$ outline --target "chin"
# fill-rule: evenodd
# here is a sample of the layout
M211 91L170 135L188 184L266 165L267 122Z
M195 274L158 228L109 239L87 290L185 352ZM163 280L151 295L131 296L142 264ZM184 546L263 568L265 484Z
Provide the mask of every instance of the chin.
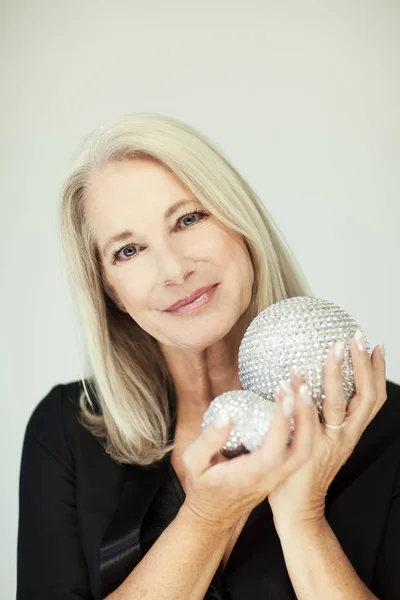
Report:
M215 318L210 319L208 323L201 322L188 324L184 326L184 336L178 341L177 339L177 345L182 345L185 347L194 351L202 351L217 343L225 337L229 333L236 323L237 319L229 319L225 312L224 318L219 318L217 324Z

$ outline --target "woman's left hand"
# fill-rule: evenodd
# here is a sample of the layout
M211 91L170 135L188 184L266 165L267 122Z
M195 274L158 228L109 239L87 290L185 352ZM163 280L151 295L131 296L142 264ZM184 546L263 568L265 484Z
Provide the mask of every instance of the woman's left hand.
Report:
M268 496L277 530L282 523L286 525L319 521L324 518L326 494L330 485L337 473L350 456L365 429L378 412L386 400L386 364L377 345L370 358L365 346L360 350L358 345L364 341L363 335L353 338L350 349L353 363L356 393L350 402L346 416L346 402L342 380L342 361L335 361L335 346L331 346L324 372L324 387L325 397L322 410L325 423L335 426L345 423L342 428L331 429L321 423L315 405L304 400L299 388L305 382L292 373L290 387L294 396L294 415L296 427L302 427L302 421L311 419L313 423L313 448L310 457L303 465ZM284 401L284 392L279 392L275 398L282 410L282 405L290 406L291 400L290 394ZM296 446L296 430L291 445Z

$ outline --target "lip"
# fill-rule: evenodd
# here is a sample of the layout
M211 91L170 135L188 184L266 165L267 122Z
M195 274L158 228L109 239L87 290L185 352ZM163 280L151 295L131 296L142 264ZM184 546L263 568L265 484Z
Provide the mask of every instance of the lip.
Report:
M190 295L190 296L183 298L169 307L165 312L173 312L182 307L188 305L198 298L202 295L218 285L218 284L211 285L200 288Z
M171 310L165 311L169 314L175 316L181 316L190 315L198 312L202 310L206 305L210 303L217 293L217 290L220 284L216 284L208 289L195 299L188 303L183 305L178 308Z

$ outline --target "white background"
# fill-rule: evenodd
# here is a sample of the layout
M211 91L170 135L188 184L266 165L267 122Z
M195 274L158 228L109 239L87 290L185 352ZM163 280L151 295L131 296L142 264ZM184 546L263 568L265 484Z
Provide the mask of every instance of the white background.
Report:
M316 295L339 303L359 321L373 345L383 340L387 348L387 378L400 383L399 312L400 212L399 204L400 6L396 0L280 1L188 1L2 0L0 19L1 134L0 311L1 316L0 395L2 406L1 544L0 548L1 598L15 598L15 569L20 451L26 423L35 405L55 384L79 378L75 325L61 267L56 216L61 181L77 145L91 129L121 113L151 111L172 115L199 128L217 143L258 192L288 239Z

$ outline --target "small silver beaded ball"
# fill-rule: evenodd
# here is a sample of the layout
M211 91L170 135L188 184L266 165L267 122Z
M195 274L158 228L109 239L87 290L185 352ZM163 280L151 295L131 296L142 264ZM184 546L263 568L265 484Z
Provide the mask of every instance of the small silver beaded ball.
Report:
M224 393L216 397L210 404L204 415L202 426L203 429L212 423L216 415L221 408L225 408L229 413L232 423L232 427L229 439L220 451L225 457L230 458L254 450L261 445L271 424L276 408L276 403L268 401L254 393L247 390L232 390Z

